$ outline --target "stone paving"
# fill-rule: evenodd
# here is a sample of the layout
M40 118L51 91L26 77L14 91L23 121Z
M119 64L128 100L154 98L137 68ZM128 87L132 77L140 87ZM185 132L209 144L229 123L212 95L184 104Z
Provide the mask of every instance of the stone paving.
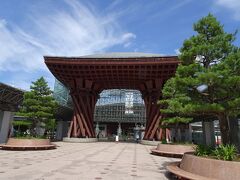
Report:
M47 180L51 179L62 180L92 180L100 179L113 180L144 179L148 180L155 179L161 180L168 179L175 179L170 173L166 172L165 167L168 162L179 161L179 159L156 156L150 154L150 149L154 147L139 144L131 143L100 142L94 143L71 143L57 142L57 149L44 151L8 151L0 150L0 180Z

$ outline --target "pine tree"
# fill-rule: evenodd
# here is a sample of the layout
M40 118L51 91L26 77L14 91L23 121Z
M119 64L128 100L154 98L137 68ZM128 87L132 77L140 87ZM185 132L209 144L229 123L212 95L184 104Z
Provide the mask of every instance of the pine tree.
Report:
M189 122L193 117L200 116L211 116L217 118L220 123L220 129L223 143L225 144L230 143L230 130L229 126L231 117L235 117L240 114L240 62L240 50L232 44L235 39L235 33L232 34L224 32L223 27L212 14L209 15L201 19L194 25L194 29L197 33L197 34L184 41L183 46L180 50L181 53L179 57L181 64L177 69L176 76L169 80L168 80L163 89L163 99L159 102L166 107L161 111L169 116L164 120L167 122Z
M32 84L30 87L31 90L29 92L25 92L24 94L24 98L23 103L18 113L18 115L24 116L25 117L32 121L32 124L30 128L30 132L33 137L37 136L36 132L36 128L37 124L47 124L49 120L50 121L55 121L54 116L57 106L56 102L52 96L52 92L48 86L47 83L43 77L40 77L36 82L32 82Z

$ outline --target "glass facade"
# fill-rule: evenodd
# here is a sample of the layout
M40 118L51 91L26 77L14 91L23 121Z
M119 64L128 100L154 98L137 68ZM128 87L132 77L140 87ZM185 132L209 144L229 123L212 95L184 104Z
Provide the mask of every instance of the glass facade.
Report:
M100 98L97 103L96 105L94 117L94 121L101 122L127 122L140 123L145 124L146 119L145 112L145 107L140 92L136 90L116 89L113 89L109 90L105 90L100 94Z
M54 89L53 96L55 99L61 106L65 107L70 108L72 109L73 107L72 100L69 94L69 89L67 88L60 82L56 79L55 80Z
M113 89L109 90L105 90L100 94L100 98L97 102L94 115L94 122L119 122L138 123L145 124L146 120L144 103L140 92L136 90L118 89ZM56 80L55 83L53 96L59 104L63 106L72 108L73 106L71 99L69 95L69 91L63 84Z

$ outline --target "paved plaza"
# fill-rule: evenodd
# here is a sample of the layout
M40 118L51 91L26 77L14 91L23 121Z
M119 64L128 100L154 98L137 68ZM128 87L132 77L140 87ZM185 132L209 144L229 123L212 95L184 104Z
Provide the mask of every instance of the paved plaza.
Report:
M94 143L71 143L57 142L57 149L44 151L8 151L0 150L0 180L10 180L14 179L21 180L46 180L51 179L62 180L66 179L69 180L76 179L80 180L97 179L106 179L110 180L127 179L144 179L148 180L155 179L174 179L165 169L166 163L174 161L178 161L178 159L161 157L152 155L149 153L152 146L147 146L139 144L131 143L100 142Z

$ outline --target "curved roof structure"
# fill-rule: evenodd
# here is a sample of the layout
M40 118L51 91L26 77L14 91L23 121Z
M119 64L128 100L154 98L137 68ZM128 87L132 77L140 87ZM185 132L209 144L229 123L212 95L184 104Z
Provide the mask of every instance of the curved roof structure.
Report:
M82 56L79 57L83 58L83 57L87 58L131 58L148 57L160 57L163 55L159 54L146 53L138 52L113 52L109 53L97 54Z
M163 56L155 54L135 53L107 53L109 54L92 55L88 56L72 57L58 57L44 56L45 62L49 69L57 79L70 88L74 79L83 79L91 81L94 84L88 85L92 86L93 85L98 86L98 90L109 89L136 89L141 91L142 87L145 82L154 80L159 78L163 82L168 79L175 74L176 68L179 62L177 56Z

